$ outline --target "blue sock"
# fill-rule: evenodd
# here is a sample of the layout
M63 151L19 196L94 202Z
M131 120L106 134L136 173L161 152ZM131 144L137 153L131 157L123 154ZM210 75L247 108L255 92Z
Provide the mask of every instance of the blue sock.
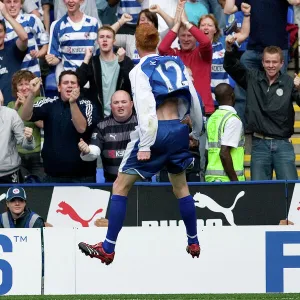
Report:
M108 221L109 221L108 225L108 229L105 241L103 243L103 248L106 253L110 253L114 252L116 241L119 233L122 228L125 218L126 214L127 200L128 198L125 196L116 195L112 195L110 206L109 215Z
M188 239L188 243L189 245L194 244L199 244L199 243L197 235L197 223L196 210L193 197L190 195L187 196L179 199L179 206L181 215L185 225Z

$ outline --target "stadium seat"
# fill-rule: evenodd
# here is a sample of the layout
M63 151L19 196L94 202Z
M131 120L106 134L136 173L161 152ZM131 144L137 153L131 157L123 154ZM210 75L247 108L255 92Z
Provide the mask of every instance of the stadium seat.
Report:
M45 81L45 93L46 97L51 97L58 96L57 84L56 83L55 72L52 72L48 74Z

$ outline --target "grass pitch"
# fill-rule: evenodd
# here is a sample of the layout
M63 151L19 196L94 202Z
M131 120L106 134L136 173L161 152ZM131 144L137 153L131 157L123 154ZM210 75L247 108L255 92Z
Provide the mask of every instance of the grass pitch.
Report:
M121 300L125 299L130 300L174 300L172 299L192 300L255 300L300 300L300 294L192 294L188 295L184 294L178 295L160 295L155 294L151 295L64 295L42 296L5 296L1 299L16 300L80 300L108 300L106 299L115 300Z

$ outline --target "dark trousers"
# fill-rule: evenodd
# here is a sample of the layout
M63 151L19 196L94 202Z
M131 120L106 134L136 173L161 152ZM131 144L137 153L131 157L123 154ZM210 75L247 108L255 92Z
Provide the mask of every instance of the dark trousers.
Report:
M45 177L43 165L41 161L40 151L35 153L31 153L25 154L19 153L20 157L21 157L20 176L20 181L22 182L26 182L26 180L31 174L35 177L37 182L42 182L44 175Z
M16 171L10 174L0 177L0 182L1 184L10 183L19 183L19 171L20 170Z
M48 183L95 183L96 181L96 176L79 176L75 177L67 176L52 176L48 174L45 175L43 182Z

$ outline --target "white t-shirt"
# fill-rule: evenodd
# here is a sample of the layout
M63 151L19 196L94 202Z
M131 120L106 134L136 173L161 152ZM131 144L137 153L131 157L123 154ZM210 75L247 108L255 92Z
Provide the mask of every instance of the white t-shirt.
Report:
M99 18L96 3L94 0L85 0L81 5L80 9L82 12L88 16L90 16L96 18L99 24L99 27L103 26ZM63 0L54 0L54 14L55 20L57 20L64 16L67 12L67 10L66 5L65 5Z
M227 121L224 127L224 132L221 139L221 145L228 146L235 148L237 148L242 134L243 134L243 125L240 119L239 119L235 117L230 117ZM218 107L220 108L218 109L223 109L229 111L230 111L236 114L237 113L235 109L231 106L223 105Z

